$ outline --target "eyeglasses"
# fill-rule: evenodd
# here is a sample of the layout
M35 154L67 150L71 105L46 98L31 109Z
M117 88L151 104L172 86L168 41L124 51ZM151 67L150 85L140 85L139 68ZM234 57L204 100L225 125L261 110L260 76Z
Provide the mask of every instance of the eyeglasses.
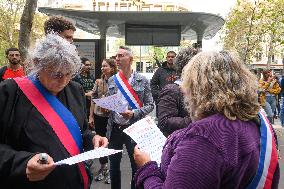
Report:
M62 79L65 75L67 78L71 78L73 75L70 73L63 74L62 72L53 72L49 74L51 78L56 79Z
M92 65L90 64L86 64L83 66L89 67Z
M121 58L126 56L127 55L121 54L116 54L116 57Z
M73 74L70 72L65 73L65 74L59 71L55 72L57 71L53 71L51 70L45 69L44 71L48 74L50 78L55 79L62 79L63 77L67 77L68 79L74 77L75 74Z

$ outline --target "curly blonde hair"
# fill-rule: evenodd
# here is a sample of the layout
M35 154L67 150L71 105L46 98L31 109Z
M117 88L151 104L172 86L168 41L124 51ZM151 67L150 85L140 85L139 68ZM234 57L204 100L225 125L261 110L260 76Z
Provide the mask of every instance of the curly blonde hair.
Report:
M219 52L203 52L196 54L185 67L182 74L182 82L181 86L184 92L185 103L192 120L198 120L213 114L218 113L222 114L231 120L239 119L245 121L250 120L257 116L260 106L257 99L257 79L245 66L235 54L225 51Z

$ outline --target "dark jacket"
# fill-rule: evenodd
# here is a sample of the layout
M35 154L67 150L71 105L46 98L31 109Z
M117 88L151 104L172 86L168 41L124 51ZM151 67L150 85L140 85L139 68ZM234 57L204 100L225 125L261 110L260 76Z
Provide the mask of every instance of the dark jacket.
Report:
M70 155L61 142L47 121L31 103L19 88L14 80L10 79L0 83L0 170L0 176L1 188L10 189L24 188L35 189L67 188L70 189L83 189L83 181L77 165L67 165L57 166L43 181L33 182L29 182L26 175L26 169L27 163L31 157L38 153L44 152L49 154L55 162L70 157ZM75 82L71 81L57 96L61 103L69 109L78 123L82 134L84 149L89 150L93 149L92 140L93 135L89 129L84 110L84 95L83 88Z
M0 82L4 81L3 77L7 69L7 66L4 66L0 68Z
M163 87L168 84L173 84L174 82L177 78L176 70L174 68L170 68L165 65L165 66L158 68L154 74L151 80L150 85L153 98L155 102L157 102L159 94Z
M183 95L179 86L180 85L174 84L169 84L164 87L161 92L159 96L158 105L158 126L165 136L167 136L179 129L187 127L191 121L187 112L184 105L184 100Z

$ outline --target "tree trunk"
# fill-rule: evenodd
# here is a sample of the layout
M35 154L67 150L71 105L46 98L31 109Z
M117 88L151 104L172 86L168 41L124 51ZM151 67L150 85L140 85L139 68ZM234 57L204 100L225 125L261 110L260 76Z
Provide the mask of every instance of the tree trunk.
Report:
M252 13L250 19L249 29L248 33L246 37L246 46L244 58L244 63L249 63L250 57L250 53L251 49L250 47L251 43L250 45L251 40L250 42L250 38L252 35L252 29L254 25L253 22L255 19L255 14L257 6L257 2L255 0L254 2L255 6L254 7L252 10Z
M273 64L272 60L272 56L274 53L274 39L275 35L276 34L272 33L270 35L269 48L268 53L267 68L268 69L270 69L272 62Z
M21 53L21 56L23 60L25 59L27 55L27 51L30 45L30 35L32 27L33 21L34 16L37 5L37 0L26 0L26 1L22 15L20 21L20 26L19 37L18 46Z

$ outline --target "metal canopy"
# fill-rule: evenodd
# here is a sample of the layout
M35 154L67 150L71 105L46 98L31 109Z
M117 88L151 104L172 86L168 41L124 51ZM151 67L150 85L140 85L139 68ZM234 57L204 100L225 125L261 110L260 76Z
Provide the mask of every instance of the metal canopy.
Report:
M60 15L71 19L75 21L77 27L87 32L100 35L103 40L107 36L119 37L123 37L125 34L125 24L129 24L160 25L181 25L181 39L190 39L192 40L197 39L197 41L202 41L202 39L211 39L222 27L224 23L224 19L217 15L207 13L187 12L160 12L146 11L148 12L140 11L98 11L98 12L82 10L77 10L63 9L42 7L38 9L41 12L50 16L53 15Z

